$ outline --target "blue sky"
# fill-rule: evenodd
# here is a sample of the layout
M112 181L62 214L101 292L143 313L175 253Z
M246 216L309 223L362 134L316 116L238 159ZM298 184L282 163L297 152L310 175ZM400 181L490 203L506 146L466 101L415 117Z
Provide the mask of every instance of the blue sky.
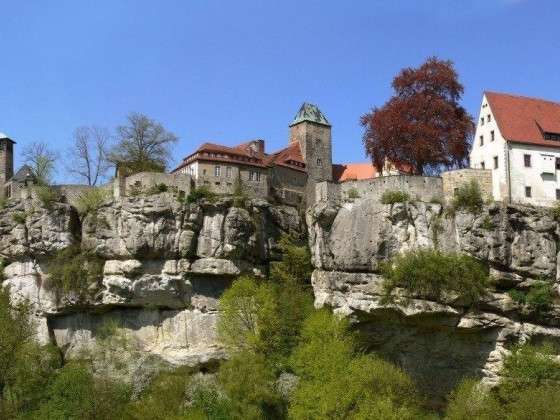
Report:
M130 111L142 112L156 119L180 137L174 155L178 161L204 140L230 144L253 138L265 138L269 152L285 146L289 123L304 100L318 104L333 126L334 160L338 162L365 161L358 118L372 107L382 105L391 94L390 81L402 67L418 65L431 54L454 61L465 87L464 106L476 115L483 90L488 89L560 100L560 1L521 0L417 0L403 1L348 0L344 1L312 0L253 1L177 0L14 1L0 0L0 130L17 140L17 151L31 141L46 141L61 152L62 159L58 180L70 180L61 166L75 127L92 124L111 127L123 122Z

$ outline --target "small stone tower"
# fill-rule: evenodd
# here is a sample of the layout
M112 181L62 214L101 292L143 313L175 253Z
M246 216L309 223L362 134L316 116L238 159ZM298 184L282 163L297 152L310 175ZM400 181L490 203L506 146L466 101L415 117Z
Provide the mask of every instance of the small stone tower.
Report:
M13 145L16 143L5 134L0 132L0 197L5 197L6 195L5 186L7 181L11 179L14 173L13 158Z
M305 161L308 175L307 184L307 191L306 195L307 205L313 204L315 195L315 183L325 181L332 181L332 157L331 126L326 118L316 105L304 103L299 110L290 126L290 143L297 142L299 143L303 159Z

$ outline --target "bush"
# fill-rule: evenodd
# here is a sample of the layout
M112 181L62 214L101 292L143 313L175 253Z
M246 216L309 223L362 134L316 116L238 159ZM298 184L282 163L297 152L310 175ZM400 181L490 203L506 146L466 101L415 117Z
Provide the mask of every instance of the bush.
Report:
M166 184L162 183L158 183L150 187L146 190L146 194L149 195L153 195L168 192L169 190L168 186Z
M560 363L554 359L555 355L554 349L552 345L548 343L538 345L534 345L530 344L518 345L513 348L511 353L505 360L502 374L504 379L500 388L500 395L507 400L511 398L519 391L526 388L544 385L554 381L560 381Z
M17 211L12 214L12 218L15 223L20 224L25 224L26 222L27 216L26 212L22 211Z
M509 296L517 303L521 305L526 305L529 310L539 313L548 310L552 304L553 300L553 288L547 281L540 281L529 288L528 292L521 291L516 289L512 289L508 291Z
M462 185L455 191L453 201L453 210L466 210L474 214L480 213L484 203L479 185L476 180L471 180L470 182Z
M231 402L231 414L233 418L246 419L265 419L284 418L283 414L285 410L284 403L275 388L276 375L267 363L264 355L248 352L235 354L231 359L222 364L218 373L218 380L228 398Z
M80 215L85 215L91 213L95 213L101 206L104 202L108 200L111 196L110 192L104 189L100 188L93 188L84 191L77 197L76 204L76 209Z
M187 203L195 203L202 199L205 199L209 201L214 201L216 196L214 192L211 191L209 187L205 186L201 186L191 190L191 191L187 197Z
M481 228L485 230L494 230L496 226L494 224L489 216L485 216L481 224Z
M451 393L450 400L446 412L445 420L493 420L503 418L503 409L492 393L482 388L479 381L475 379L465 379L459 383L455 390Z
M314 313L305 321L302 332L302 342L296 349L292 357L292 364L295 374L300 377L300 381L290 400L289 417L298 419L319 418L343 419L347 418L364 419L374 418L393 419L416 419L420 416L417 409L418 401L413 382L402 370L374 356L356 353L356 343L346 320L338 319L325 309Z
M557 201L554 206L550 209L551 215L555 220L560 220L560 201Z
M53 188L49 186L45 185L34 186L34 191L37 197L46 209L51 209L54 203L60 201L60 196L58 192Z
M455 295L466 304L471 304L477 301L484 294L489 282L487 271L482 264L470 256L453 253L449 254L431 249L418 249L400 255L381 265L381 270L385 280L384 284L387 298L391 300L391 293L398 287L402 287L410 293L423 298L440 300L448 295Z
M89 287L93 284L100 282L102 280L104 261L92 255L82 252L79 246L74 245L60 251L47 263L47 271L49 276L45 286L48 290L54 291L59 298L63 295L71 292L77 293L80 298L85 298L89 296L90 292Z
M360 195L357 189L356 188L352 188L348 190L347 194L349 199L356 199L360 198Z
M515 400L509 403L506 407L508 414L508 419L515 420L531 420L535 419L544 420L555 420L560 419L560 400L557 395L560 395L560 387L557 385L544 385L520 390L515 396Z
M407 192L395 190L396 191L386 191L382 194L381 201L382 204L391 204L408 202L410 200L410 196Z

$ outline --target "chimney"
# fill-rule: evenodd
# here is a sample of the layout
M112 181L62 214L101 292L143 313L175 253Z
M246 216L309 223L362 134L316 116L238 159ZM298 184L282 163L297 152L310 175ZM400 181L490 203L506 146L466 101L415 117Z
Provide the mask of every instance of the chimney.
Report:
M258 139L252 141L249 146L254 152L260 154L264 154L265 147L265 143L263 139Z

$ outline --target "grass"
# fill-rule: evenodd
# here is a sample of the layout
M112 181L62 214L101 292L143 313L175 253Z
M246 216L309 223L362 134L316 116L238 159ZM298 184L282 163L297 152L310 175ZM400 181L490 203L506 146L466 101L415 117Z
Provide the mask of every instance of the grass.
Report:
M407 192L398 190L390 190L386 191L382 194L381 201L382 204L389 204L391 205L397 203L402 203L410 201L410 196Z
M12 220L18 224L24 224L26 223L27 215L25 212L21 211L17 211L12 214Z

